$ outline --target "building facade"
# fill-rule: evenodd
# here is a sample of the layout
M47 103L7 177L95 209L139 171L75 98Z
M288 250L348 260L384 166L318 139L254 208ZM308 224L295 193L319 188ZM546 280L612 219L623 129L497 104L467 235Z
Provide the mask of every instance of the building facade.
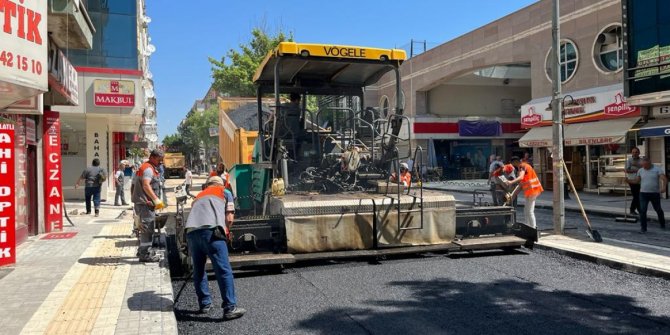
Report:
M430 165L442 166L448 179L487 177L488 157L492 153L505 158L529 152L545 186L551 185L550 130L551 112L547 110L552 94L549 56L552 38L551 32L552 0L542 0L408 60L401 67L403 93L400 100L413 123L411 131L415 143L425 148L434 148L434 156L427 159ZM625 135L639 121L641 110L627 105L623 94L621 0L601 0L589 2L574 0L562 0L560 15L562 93L569 97L563 100L567 122L578 126L566 126L566 160L580 188L596 189L599 157L624 152L630 139L635 144L635 139ZM368 98L379 102L382 110L394 111L393 77L386 77L368 91Z
M0 257L0 265L8 249L23 241L29 236L62 228L62 195L58 118L54 119L50 111L52 106L57 104L75 106L79 103L77 86L78 73L69 60L67 50L84 50L92 48L94 28L84 3L72 0L8 1L0 2L0 54L0 129L12 131L11 141L12 151L1 153L0 173L4 182L10 180L13 187L7 201L14 213L9 223L3 219L0 241L2 253ZM7 207L3 207L2 217L5 217ZM4 197L10 193L2 191ZM11 138L0 135L5 140Z
M643 115L647 122L638 131L645 150L654 163L665 169L667 175L670 171L670 35L668 31L670 27L670 3L666 1L655 0L651 1L640 1L622 0L624 33L625 91L629 103L642 109Z
M130 148L153 148L157 145L156 101L151 73L149 69L149 57L155 50L148 35L148 26L150 19L146 14L145 0L117 0L113 1L87 0L86 4L95 29L94 42L91 50L68 50L71 60L78 72L79 102L78 106L60 106L52 108L59 112L62 129L61 144L63 159L63 191L66 199L83 199L83 189L75 189L74 185L82 170L91 164L93 158L98 158L103 168L111 174L122 160L140 161L143 157L130 157ZM101 197L104 201L113 196L113 184L111 177L103 186Z

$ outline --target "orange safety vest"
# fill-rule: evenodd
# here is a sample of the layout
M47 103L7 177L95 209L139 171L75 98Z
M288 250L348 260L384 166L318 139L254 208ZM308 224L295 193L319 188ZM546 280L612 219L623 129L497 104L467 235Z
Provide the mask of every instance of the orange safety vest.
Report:
M408 172L404 173L400 173L400 179L399 183L407 187L409 187L411 183L411 175L408 170ZM394 174L391 178L391 181L394 182L399 182L397 181L398 179Z
M226 189L219 185L210 185L203 190L197 194L195 200L197 200L207 196L214 196L219 198L223 200L226 204L226 208L224 209L226 212L230 212L234 211L234 204L230 204L226 198L225 193ZM228 226L224 224L224 227L226 234L229 232Z
M521 186L523 191L526 198L539 196L544 190L538 178L536 173L532 167L527 163L522 162L518 168L525 170L524 178L521 181Z

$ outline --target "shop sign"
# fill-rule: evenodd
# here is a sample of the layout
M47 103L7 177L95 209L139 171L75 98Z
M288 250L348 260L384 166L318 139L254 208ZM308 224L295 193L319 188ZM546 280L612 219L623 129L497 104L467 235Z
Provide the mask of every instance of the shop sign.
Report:
M627 104L624 98L622 93L618 93L615 97L615 102L604 107L604 115L609 115L618 116L630 114L639 111L638 107L634 107Z
M31 145L36 145L36 126L35 122L32 118L26 117L25 120L25 128L26 140L26 144Z
M625 135L620 136L614 136L592 137L565 139L565 145L569 146L592 145L602 145L616 143L620 143L624 139Z
M48 110L44 112L43 135L44 185L44 197L45 221L46 225L45 229L47 233L57 230L62 230L63 225L62 188L62 165L60 139L60 124L59 113Z
M103 80L99 79L94 81L94 105L104 107L135 107L135 85L133 81L121 80Z
M651 115L656 118L666 118L670 117L670 106L654 106L651 111Z
M16 263L16 245L15 196L15 178L14 137L14 124L10 123L0 123L0 266L12 264Z
M54 43L50 43L51 47L49 59L49 75L54 79L55 83L51 89L54 89L69 100L75 105L79 105L78 94L78 73L74 67L63 53Z
M528 114L522 117L521 120L522 126L533 126L539 124L542 120L542 115L536 113L535 111L535 107L531 106L528 110Z
M639 136L642 137L661 137L670 136L670 125L666 125L668 126L664 126L653 128L644 128L640 129Z
M575 123L638 116L640 115L640 108L628 105L623 95L623 89L617 87L594 94L590 92L586 95L573 94L574 102L578 103L580 106L564 108L563 114L566 123ZM523 128L527 128L550 125L552 118L552 110L545 110L549 103L549 100L546 101L522 106L521 110L522 114L521 121ZM569 98L565 100L566 104L571 101Z
M0 5L0 28L0 76L2 80L21 87L27 87L46 92L48 88L47 69L47 0L20 1L12 0L1 0Z

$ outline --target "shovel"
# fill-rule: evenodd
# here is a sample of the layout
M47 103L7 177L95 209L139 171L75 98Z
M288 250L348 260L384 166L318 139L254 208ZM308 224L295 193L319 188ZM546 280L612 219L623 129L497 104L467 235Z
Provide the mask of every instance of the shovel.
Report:
M615 222L624 222L635 223L637 222L637 218L633 217L634 216L628 217L626 209L628 208L627 195L627 188L624 188L624 216L622 217L617 217L615 218Z
M590 222L587 216L580 198L571 178L570 174L564 161L561 160L561 164L562 164L566 175L570 185L573 191L580 208L582 215L585 220L587 227L587 233L591 239L598 243L603 241L601 234L596 230L592 229Z

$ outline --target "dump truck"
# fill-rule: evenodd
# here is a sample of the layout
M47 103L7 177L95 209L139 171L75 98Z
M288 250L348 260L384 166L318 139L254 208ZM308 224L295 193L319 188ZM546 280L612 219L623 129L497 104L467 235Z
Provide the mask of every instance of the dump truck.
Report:
M504 206L457 202L451 194L423 189L421 172L425 155L421 147L413 147L411 137L411 119L403 114L403 104L398 101L401 94L400 64L407 58L404 50L287 42L283 42L266 56L254 76L257 92L257 113L258 134L250 163L231 166L236 197L236 215L229 244L231 265L235 268L277 266L309 260L354 257L383 257L391 255L439 251L458 252L486 249L512 249L532 246L537 239L537 230L516 222L515 208ZM395 75L396 99L393 112L383 116L378 107L369 107L364 104L364 88L373 85L384 75ZM189 210L181 206L174 220L175 227L168 251L171 269L188 266L189 260L184 228ZM399 175L400 163L412 159L414 181L407 186L389 181L392 174ZM270 111L264 111L262 99L269 96L274 100ZM317 110L308 110L306 100L318 100ZM291 103L283 103L280 99L290 95ZM181 195L177 202L185 204L185 196Z
M184 155L181 153L165 153L163 161L164 167L164 177L167 178L173 177L184 178L185 173L183 168L184 168L186 160Z

